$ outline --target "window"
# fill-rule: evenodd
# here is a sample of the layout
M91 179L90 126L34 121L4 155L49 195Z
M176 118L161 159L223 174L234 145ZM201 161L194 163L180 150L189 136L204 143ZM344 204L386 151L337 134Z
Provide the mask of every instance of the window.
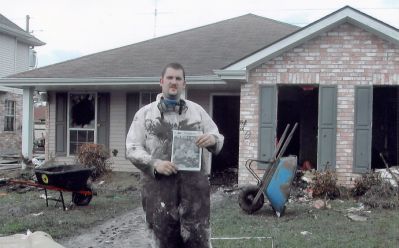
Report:
M141 92L140 95L141 95L140 100L140 107L141 107L155 101L158 94L157 92Z
M76 154L79 148L82 144L89 143L95 143L96 119L96 94L86 94L88 93L81 94L71 93L69 96L69 132L68 130L69 138L69 154L71 155Z
M5 100L5 114L4 131L14 131L15 121L15 101L7 100Z

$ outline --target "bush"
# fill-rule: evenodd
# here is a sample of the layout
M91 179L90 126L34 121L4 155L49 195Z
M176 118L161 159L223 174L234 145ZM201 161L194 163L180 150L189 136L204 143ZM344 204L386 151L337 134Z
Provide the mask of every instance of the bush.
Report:
M311 187L313 191L313 192L312 196L316 198L322 198L335 199L339 197L340 196L340 192L337 186L337 177L334 171L328 170L326 170L321 172L317 171L315 173Z
M398 192L395 187L392 186L389 182L381 181L379 182L381 183L374 185L373 184L370 188L359 200L366 205L372 208L395 208L399 207L399 203Z
M374 186L379 185L381 185L382 181L382 180L379 173L374 172L370 171L370 172L364 174L360 177L355 179L355 184L353 189L352 190L352 195L355 197L363 196L368 190Z
M111 170L111 164L109 152L105 150L103 145L95 144L84 144L79 147L78 152L76 159L78 163L85 167L94 168L92 174L92 178L95 179L108 172Z

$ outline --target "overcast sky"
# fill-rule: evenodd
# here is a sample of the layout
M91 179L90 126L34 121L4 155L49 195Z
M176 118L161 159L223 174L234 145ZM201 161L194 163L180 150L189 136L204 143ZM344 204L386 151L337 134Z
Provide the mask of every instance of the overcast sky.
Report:
M256 0L0 0L0 13L25 30L25 15L30 15L30 31L47 45L34 48L38 53L38 61L39 67L98 52L123 46L158 37L251 13L299 26L304 26L344 6L349 5L390 25L399 28L399 0L351 0ZM155 22L154 14L157 8L157 17Z

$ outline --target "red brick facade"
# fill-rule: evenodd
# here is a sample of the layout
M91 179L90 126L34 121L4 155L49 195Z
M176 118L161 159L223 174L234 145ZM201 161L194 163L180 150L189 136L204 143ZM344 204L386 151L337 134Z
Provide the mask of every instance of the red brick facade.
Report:
M244 167L245 161L250 158L258 158L258 134L259 86L269 84L304 84L337 85L337 128L336 151L336 170L339 176L339 184L344 185L351 185L356 174L352 172L353 160L354 122L354 93L356 85L399 85L399 47L351 24L345 23L308 41L301 45L290 50L250 71L249 82L241 87L241 114L240 118L242 123L246 121L246 125L240 129L240 155L239 162L240 166L239 179L240 184L254 182L253 178Z

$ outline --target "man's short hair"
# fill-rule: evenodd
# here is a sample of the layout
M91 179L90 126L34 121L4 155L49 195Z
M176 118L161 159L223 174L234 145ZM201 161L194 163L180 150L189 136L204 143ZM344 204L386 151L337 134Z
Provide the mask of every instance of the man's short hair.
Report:
M165 73L168 68L171 68L177 70L182 70L183 74L183 78L185 81L185 71L183 67L180 63L172 62L174 63L170 63L166 65L162 71L161 77L163 78Z

